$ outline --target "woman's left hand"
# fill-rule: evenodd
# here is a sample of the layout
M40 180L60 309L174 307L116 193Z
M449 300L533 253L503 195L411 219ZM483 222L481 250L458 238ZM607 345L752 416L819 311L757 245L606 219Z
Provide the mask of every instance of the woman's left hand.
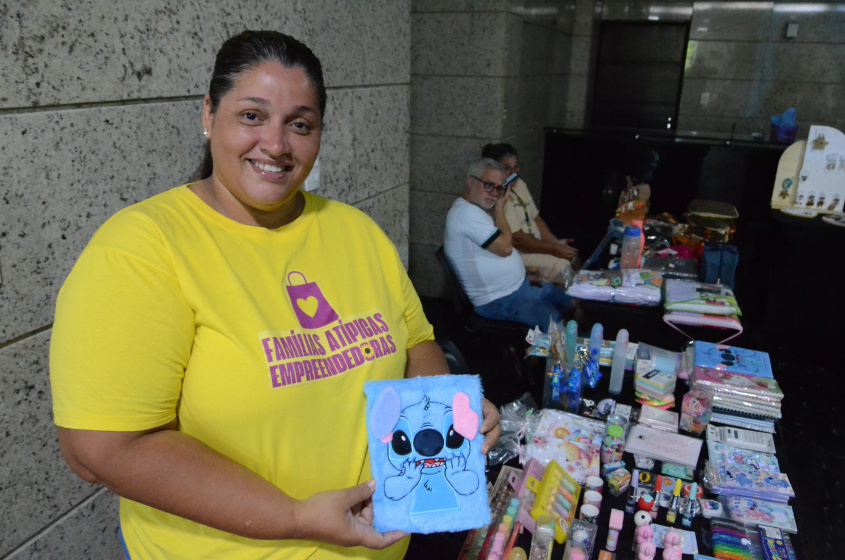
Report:
M497 441L501 434L501 428L499 422L499 413L497 407L487 399L482 399L482 411L483 419L480 430L485 437L481 450L485 455Z

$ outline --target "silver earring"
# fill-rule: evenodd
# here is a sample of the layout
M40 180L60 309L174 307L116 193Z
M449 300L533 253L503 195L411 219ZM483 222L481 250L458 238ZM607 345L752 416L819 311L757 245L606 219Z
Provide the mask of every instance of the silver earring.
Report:
M204 136L208 136L208 131L207 129L203 129L203 134Z

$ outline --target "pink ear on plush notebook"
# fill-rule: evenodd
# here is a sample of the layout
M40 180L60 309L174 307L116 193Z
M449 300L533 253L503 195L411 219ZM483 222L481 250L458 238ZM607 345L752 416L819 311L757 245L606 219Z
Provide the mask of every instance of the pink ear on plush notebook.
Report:
M454 397L452 405L454 428L461 435L468 439L473 440L478 431L479 425L479 415L470 408L470 400L468 394L461 392L457 392Z

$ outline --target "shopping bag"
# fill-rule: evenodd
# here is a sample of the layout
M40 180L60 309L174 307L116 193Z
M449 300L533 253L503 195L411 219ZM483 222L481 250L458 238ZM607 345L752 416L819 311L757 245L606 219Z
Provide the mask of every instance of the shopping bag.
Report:
M314 329L323 327L339 319L338 315L326 299L316 282L308 282L304 274L298 271L291 271L287 276L288 285L286 287L294 311L301 326L307 329ZM295 274L299 275L303 283L295 285L290 277Z

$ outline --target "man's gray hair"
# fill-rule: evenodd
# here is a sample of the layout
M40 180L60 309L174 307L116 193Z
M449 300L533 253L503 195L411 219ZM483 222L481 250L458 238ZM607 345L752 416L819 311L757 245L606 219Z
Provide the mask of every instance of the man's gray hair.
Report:
M503 165L493 159L487 158L483 158L474 162L469 166L468 173L468 177L474 176L477 177L481 177L484 173L486 169L493 169L498 171L505 172Z

